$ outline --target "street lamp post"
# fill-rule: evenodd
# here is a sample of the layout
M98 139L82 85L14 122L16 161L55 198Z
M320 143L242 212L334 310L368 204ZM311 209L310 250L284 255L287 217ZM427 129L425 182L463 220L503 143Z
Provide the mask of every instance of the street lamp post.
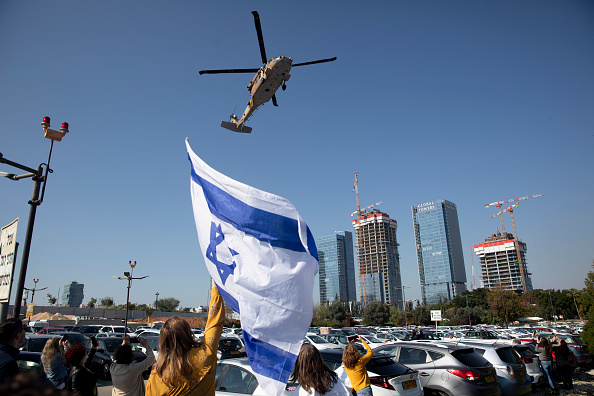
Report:
M40 290L39 291L47 289L47 287L42 288L40 289L36 289L36 286L39 281L38 277L36 280L35 278L33 279L34 283L34 287L33 289L27 288L25 286L24 290L30 291L32 292L31 303L32 305L34 302L34 297L36 290ZM30 317L29 315L28 321L30 321Z
M155 303L155 310L158 310L158 304L157 306L158 302L159 292L156 292L155 295L156 296Z
M141 279L147 278L149 276L138 277L136 278L132 277L132 273L135 266L136 266L136 262L135 260L133 265L131 260L130 262L129 260L129 265L132 270L130 271L132 272L124 272L124 277L115 277L118 279L123 280L127 280L128 282L127 288L127 292L126 311L125 316L124 335L126 335L127 331L128 316L129 306L129 298L131 285L131 281L134 279L140 280Z
M60 141L69 131L69 125L65 121L59 131L49 129L50 123L50 117L44 117L41 124L44 132L44 137L51 140L50 150L47 163L42 163L35 169L26 166L7 159L0 152L0 162L28 172L28 173L17 175L0 171L0 175L16 181L22 179L31 177L34 182L32 198L27 202L31 205L23 250L20 273L15 298L13 317L19 318L21 305L30 250L36 211L37 207L43 202L45 187L47 182L48 174L53 172L50 168L50 163L53 146L54 141ZM45 175L43 170L45 164ZM41 198L39 195L41 189Z

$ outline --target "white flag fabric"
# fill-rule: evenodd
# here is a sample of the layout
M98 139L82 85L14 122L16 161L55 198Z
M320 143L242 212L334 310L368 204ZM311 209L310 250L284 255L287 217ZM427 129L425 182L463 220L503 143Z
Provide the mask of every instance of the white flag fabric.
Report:
M287 199L257 189L234 180L212 169L194 153L186 138L186 145L191 165L191 192L194 215L200 245L209 272L228 306L240 315L244 341L248 358L260 384L268 395L282 395L313 315L313 294L314 278L318 271L318 256L313 236L293 205Z

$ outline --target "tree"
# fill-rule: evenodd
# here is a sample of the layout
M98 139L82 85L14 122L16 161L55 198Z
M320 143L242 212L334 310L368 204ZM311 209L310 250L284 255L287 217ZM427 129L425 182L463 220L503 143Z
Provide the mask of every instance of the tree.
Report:
M56 304L57 300L58 299L49 293L47 294L48 302L51 306L52 305Z
M109 308L114 306L114 301L113 297L105 297L100 300L100 305L103 307Z
M588 315L589 318L594 318L594 271L590 271L587 275L585 282L585 287L582 291L580 298L580 302L583 308L589 308ZM594 320L588 320L587 324L584 327L581 336L588 345L589 349L593 351L594 345ZM594 264L592 267L594 268Z
M332 321L333 327L338 327L343 325L347 318L346 310L342 302L336 299L328 308L328 312L330 320Z
M171 312L176 310L180 303L180 300L177 299L173 297L166 297L168 298L163 298L158 300L157 305L157 309L160 311L167 311Z
M390 317L390 309L388 305L383 303L379 301L375 301L368 303L363 312L364 322L369 325L383 325L387 323Z
M400 309L395 303L390 306L390 310L389 323L394 326L401 326L405 324L404 314L406 313Z
M97 299L95 298L91 298L87 304L87 307L91 308L95 308L96 302L97 304Z

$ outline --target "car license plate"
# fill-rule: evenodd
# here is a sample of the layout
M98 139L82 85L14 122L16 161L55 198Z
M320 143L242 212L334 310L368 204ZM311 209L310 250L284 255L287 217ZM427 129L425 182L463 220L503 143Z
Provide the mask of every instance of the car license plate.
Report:
M238 354L241 352L237 351L231 351L231 354Z
M416 380L408 380L410 381L405 381L402 383L403 387L404 390L416 388L417 387Z
M488 382L493 382L494 380L495 379L493 375L488 375L485 377L485 381Z

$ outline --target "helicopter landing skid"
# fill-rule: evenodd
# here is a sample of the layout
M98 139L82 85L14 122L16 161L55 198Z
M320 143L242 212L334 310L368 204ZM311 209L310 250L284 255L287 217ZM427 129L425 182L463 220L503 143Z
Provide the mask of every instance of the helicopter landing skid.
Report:
M234 123L225 121L221 121L221 125L220 126L231 131L241 133L251 133L252 129L251 127L244 126L241 129L237 127Z

